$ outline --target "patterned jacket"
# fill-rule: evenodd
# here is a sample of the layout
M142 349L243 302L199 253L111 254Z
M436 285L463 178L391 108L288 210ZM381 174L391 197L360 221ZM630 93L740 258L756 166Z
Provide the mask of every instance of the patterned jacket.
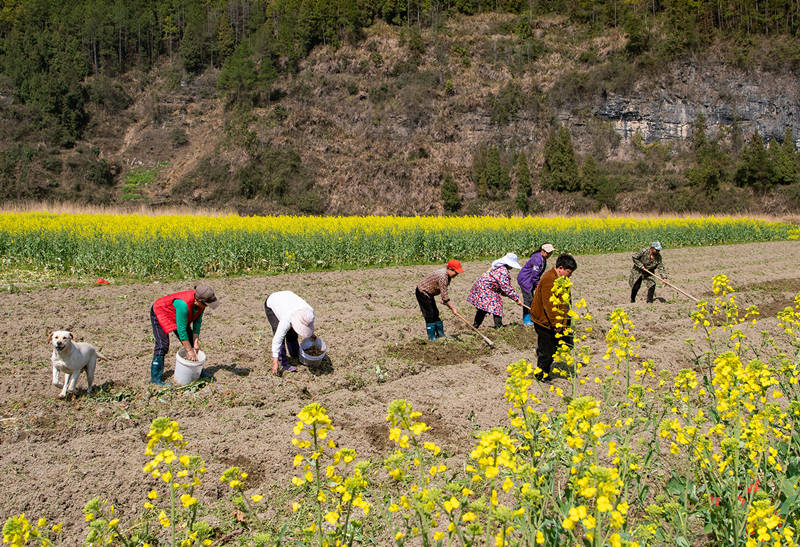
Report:
M489 270L480 276L473 285L466 301L479 309L485 311L494 315L503 316L503 308L501 295L504 295L519 303L519 298L511 283L511 279L508 268L503 266Z

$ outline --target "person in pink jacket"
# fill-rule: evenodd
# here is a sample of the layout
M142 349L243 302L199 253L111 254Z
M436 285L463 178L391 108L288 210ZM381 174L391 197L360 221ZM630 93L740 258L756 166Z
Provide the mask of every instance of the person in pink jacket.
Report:
M466 301L477 308L473 324L477 329L481 324L488 313L492 313L494 321L494 328L502 327L503 308L501 296L505 295L521 305L520 300L511 283L510 268L521 269L516 254L508 253L503 257L493 262L490 269L480 276L474 283Z

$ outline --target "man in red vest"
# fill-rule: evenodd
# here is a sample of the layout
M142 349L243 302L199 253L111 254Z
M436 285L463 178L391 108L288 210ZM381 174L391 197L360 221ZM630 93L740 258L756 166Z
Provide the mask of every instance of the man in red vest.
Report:
M150 382L159 385L166 385L162 380L164 365L164 358L169 349L169 333L174 332L185 349L187 359L193 361L197 360L196 352L200 349L199 336L203 314L207 306L216 309L220 303L209 285L199 284L192 290L175 293L159 298L151 308L150 315L155 341L154 353L151 365L151 375Z

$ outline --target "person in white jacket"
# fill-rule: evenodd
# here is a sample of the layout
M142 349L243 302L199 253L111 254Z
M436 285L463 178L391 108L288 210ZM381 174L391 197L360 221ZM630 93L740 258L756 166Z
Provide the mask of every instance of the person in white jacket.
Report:
M265 302L265 313L274 333L271 346L273 359L272 374L278 374L279 370L291 372L296 370L295 366L290 365L289 357L297 358L299 354L299 341L314 335L314 310L303 298L290 291L281 291L270 294Z

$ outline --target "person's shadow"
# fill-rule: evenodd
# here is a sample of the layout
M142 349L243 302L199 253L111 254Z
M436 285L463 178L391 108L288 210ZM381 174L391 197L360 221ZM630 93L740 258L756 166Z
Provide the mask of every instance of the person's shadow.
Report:
M204 368L202 373L201 378L211 379L215 379L215 374L220 370L229 372L240 377L247 377L251 372L251 368L247 367L240 367L235 364L229 364L227 365L215 365Z
M319 363L314 366L310 366L304 365L312 375L316 376L320 376L330 374L333 372L333 366L332 362L327 354L326 354Z

